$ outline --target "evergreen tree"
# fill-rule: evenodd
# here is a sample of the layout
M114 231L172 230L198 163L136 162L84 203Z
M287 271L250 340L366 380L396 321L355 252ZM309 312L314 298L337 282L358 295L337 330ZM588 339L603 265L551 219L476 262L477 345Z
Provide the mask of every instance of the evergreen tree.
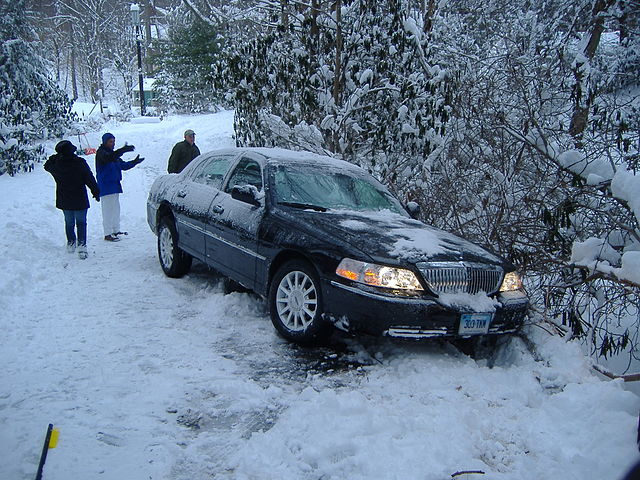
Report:
M0 7L0 34L2 41L0 48L0 175L6 172L11 175L21 171L29 171L43 158L44 152L42 147L33 145L33 140L59 136L70 126L71 115L70 111L71 103L66 95L48 75L48 66L37 51L37 44L28 40L30 33L24 16L25 0L18 0L14 2L5 2Z
M168 38L159 42L158 54L155 60L159 66L154 87L157 97L157 105L162 109L170 111L191 112L191 113L215 110L220 106L228 105L226 98L228 86L228 77L225 73L226 58L222 54L225 40L213 26L197 18L182 13L175 17L169 31Z
M423 160L437 144L447 119L449 78L437 65L429 65L426 36L409 15L412 1L390 0L373 4L365 1L317 1L305 9L287 12L288 4L284 1L277 26L247 45L238 55L239 79L236 95L236 138L240 145L280 146L332 153L368 167L395 190L399 184L405 184L412 171L421 169Z

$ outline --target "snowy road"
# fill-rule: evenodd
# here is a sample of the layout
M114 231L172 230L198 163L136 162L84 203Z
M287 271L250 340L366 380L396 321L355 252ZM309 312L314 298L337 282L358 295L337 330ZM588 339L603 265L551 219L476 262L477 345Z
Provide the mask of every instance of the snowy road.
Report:
M0 351L0 479L33 479L48 422L61 431L59 447L49 453L44 479L164 479L181 480L220 479L415 479L444 480L460 470L485 471L467 478L617 480L636 459L637 396L624 390L620 384L595 377L578 347L533 329L538 362L517 338L503 344L491 362L471 359L447 344L394 344L381 340L340 340L335 348L303 349L287 344L275 334L260 298L246 293L225 294L222 280L199 264L182 280L165 278L157 262L155 240L146 223L146 194L153 179L165 170L168 153L185 128L194 128L201 151L232 145L232 113L170 118L160 123L108 125L120 144L129 141L147 161L124 175L123 226L130 234L117 245L102 241L100 206L93 201L89 214L89 257L85 262L65 253L62 214L54 208L53 181L38 165L35 172L13 178L0 177ZM103 131L91 136L94 144Z

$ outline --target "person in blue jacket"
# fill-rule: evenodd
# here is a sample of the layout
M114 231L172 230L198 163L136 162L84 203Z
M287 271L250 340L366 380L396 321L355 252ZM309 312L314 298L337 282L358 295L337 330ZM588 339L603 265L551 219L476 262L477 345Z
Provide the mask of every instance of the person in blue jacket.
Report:
M102 211L104 234L104 240L113 242L121 240L117 237L125 232L120 232L120 209L119 196L123 191L121 183L123 170L129 170L145 160L138 155L131 161L125 161L121 160L122 155L135 149L134 145L126 145L114 151L115 137L112 133L105 133L102 137L102 143L97 150L95 159L97 183L100 190L100 202L102 206Z

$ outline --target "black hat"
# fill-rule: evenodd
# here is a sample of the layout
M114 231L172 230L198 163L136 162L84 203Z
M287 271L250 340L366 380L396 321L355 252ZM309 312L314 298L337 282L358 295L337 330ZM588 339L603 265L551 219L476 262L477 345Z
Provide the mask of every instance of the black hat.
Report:
M60 142L55 146L55 151L60 154L65 155L72 155L77 149L77 147L67 140L64 140Z

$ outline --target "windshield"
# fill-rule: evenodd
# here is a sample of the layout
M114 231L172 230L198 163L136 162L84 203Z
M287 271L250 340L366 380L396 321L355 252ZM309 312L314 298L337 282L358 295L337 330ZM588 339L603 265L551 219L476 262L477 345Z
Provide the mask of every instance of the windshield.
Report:
M275 201L280 204L307 206L311 208L322 209L339 209L362 211L373 211L388 210L407 216L398 201L385 191L384 187L371 177L360 176L355 172L342 169L321 168L302 165L278 165L274 177Z

